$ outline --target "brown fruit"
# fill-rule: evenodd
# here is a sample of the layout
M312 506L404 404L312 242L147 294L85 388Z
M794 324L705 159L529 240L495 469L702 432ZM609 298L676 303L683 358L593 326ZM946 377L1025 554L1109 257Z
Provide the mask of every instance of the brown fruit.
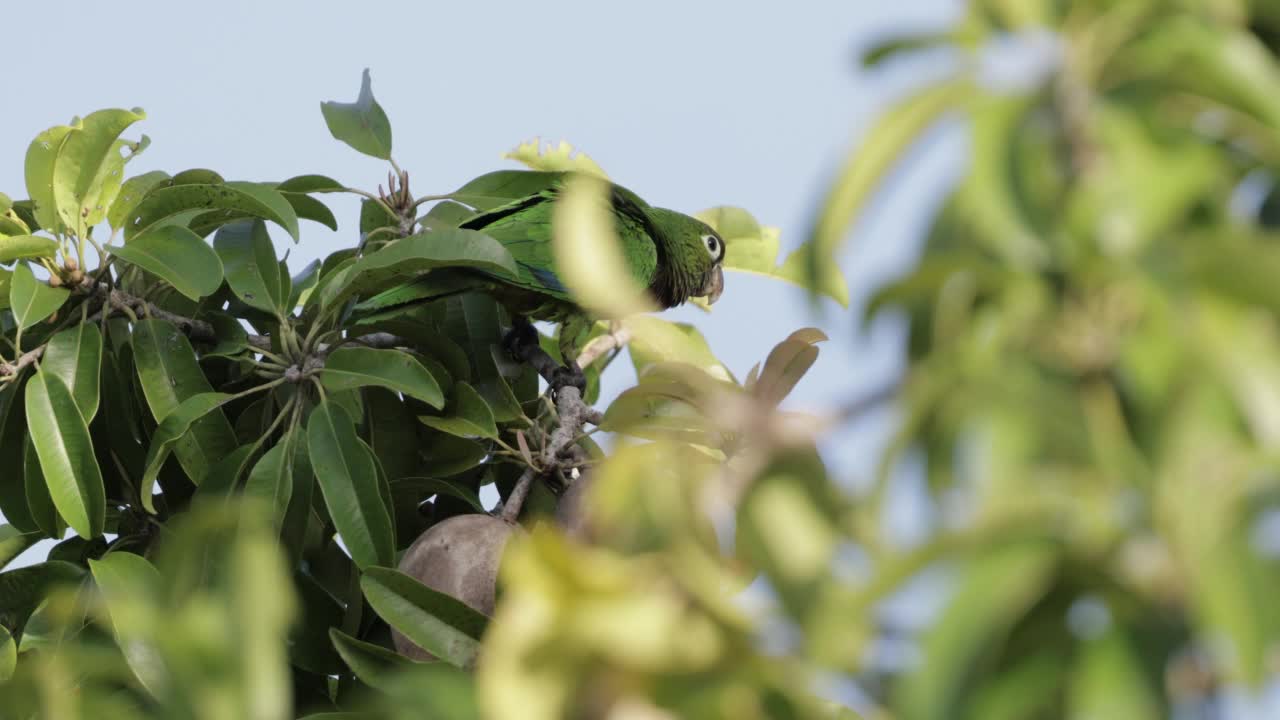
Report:
M49 287L58 288L63 285L63 281L61 277L56 274L52 274L49 278L48 283Z
M469 514L452 517L426 530L405 552L397 569L433 589L451 595L487 617L494 612L496 580L502 553L507 541L518 526L492 516L481 514ZM433 656L393 629L392 634L393 643L399 653L414 660L433 660Z

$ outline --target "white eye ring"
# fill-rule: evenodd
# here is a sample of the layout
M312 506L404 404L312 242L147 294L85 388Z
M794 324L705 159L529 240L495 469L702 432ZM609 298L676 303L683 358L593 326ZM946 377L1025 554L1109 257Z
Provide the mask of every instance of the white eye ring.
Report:
M702 236L703 243L711 257L715 260L719 260L723 257L723 242L715 235L709 234Z

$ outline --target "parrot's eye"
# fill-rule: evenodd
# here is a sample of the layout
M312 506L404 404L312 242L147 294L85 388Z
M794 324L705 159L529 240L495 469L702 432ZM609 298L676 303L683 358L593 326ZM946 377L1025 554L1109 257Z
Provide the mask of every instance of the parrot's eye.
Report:
M715 261L721 260L723 255L723 243L717 236L708 234L701 237L709 254Z

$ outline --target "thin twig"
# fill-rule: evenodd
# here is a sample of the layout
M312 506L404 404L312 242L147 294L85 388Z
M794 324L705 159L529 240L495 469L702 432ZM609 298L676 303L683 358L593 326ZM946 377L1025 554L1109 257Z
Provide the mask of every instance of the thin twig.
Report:
M585 369L605 354L613 350L623 348L632 340L632 334L630 330L624 327L613 332L596 338L589 342L577 358L577 362L580 368Z

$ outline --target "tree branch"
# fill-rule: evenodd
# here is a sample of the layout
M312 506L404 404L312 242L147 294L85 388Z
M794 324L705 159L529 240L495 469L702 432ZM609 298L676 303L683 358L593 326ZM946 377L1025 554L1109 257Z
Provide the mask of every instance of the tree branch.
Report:
M577 358L578 366L585 370L588 366L605 354L615 349L620 349L627 345L633 337L630 330L624 327L608 334L596 338L589 342Z
M163 309L151 302L87 277L75 290L89 297L91 302L97 302L102 304L85 322L95 322L120 312L164 320L173 324L192 340L208 343L216 343L218 339L214 327L205 321L180 315ZM44 354L46 346L42 344L17 356L12 362L0 361L0 382L10 380L23 370L37 362ZM383 332L378 332L346 340L373 348L386 349L412 346L405 338ZM270 335L249 334L246 339L249 346L258 350L270 350L272 346ZM321 359L342 343L335 343L331 345L321 344L317 349L317 354ZM315 368L299 368L300 373Z

